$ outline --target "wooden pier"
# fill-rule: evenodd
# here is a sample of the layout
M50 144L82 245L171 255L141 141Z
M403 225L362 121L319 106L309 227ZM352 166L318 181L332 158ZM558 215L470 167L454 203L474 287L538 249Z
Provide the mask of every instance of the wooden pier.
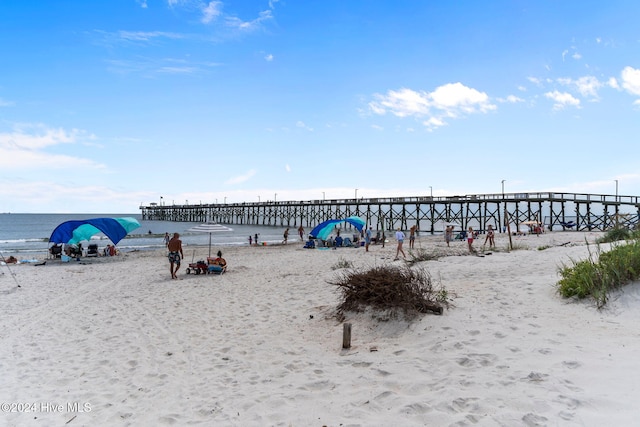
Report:
M466 229L470 226L479 231L485 231L491 224L495 230L504 231L507 222L518 230L521 224L539 222L548 230L566 229L579 231L588 230L606 231L617 226L633 229L637 226L640 213L640 197L633 196L541 192L537 193L521 193L489 194L437 197L361 198L351 199L295 201L277 201L186 205L168 205L153 203L140 207L143 220L153 220L293 227L312 227L325 220L353 216L359 216L375 229L380 230L407 229L415 224L421 232L442 232L445 223L454 223L456 229Z

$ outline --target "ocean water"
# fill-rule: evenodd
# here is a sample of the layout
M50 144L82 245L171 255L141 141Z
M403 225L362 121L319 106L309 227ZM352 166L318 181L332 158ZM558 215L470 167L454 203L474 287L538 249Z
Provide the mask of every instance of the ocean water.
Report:
M162 221L143 221L140 214L33 214L1 213L0 218L0 253L6 256L13 255L25 257L30 253L46 253L51 245L48 241L51 234L58 225L68 220L81 220L102 217L134 217L140 222L141 227L133 231L125 238L119 242L117 246L121 251L150 250L164 247L163 237L166 231L171 235L175 232L180 233L185 249L190 246L209 246L209 234L189 232L188 229L201 223ZM219 232L211 234L212 252L218 247L244 245L249 245L248 237L259 233L259 243L273 244L282 242L285 227L242 225L228 225L234 231L226 232ZM98 234L92 238L92 243L98 243L100 250L111 243L104 235ZM289 242L300 241L296 229L292 227L289 234Z

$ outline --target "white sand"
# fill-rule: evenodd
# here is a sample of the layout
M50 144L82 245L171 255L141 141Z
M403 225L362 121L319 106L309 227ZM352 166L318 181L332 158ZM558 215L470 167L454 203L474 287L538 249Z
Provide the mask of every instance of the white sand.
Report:
M341 271L332 269L341 258L361 268L393 262L395 243L370 249L306 250L299 245L229 248L224 255L231 267L225 275L185 275L184 263L179 274L182 280L171 280L164 252L143 252L70 263L49 261L44 267L27 264L0 268L0 382L0 402L13 404L0 415L2 426L154 426L158 425L249 426L538 426L636 426L640 415L637 401L640 396L640 292L637 284L627 287L601 312L588 302L570 302L555 293L559 263L587 256L586 238L593 242L598 233L554 233L514 238L514 244L531 248L483 256L451 256L421 264L451 293L454 305L441 316L427 315L411 324L400 321L376 322L369 314L349 315L352 326L352 349L342 350L342 324L330 316L338 303L337 289L328 283ZM420 247L445 247L441 237L426 237L417 242ZM465 253L466 242L454 242L451 253ZM197 248L195 259L206 257L207 248ZM505 248L507 236L497 235L498 247ZM86 405L89 412L80 412L67 405ZM186 248L187 264L195 248Z

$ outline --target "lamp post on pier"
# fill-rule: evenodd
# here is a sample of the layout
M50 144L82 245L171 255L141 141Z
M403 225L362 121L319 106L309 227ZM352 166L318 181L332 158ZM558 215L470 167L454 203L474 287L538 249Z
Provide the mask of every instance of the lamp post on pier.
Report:
M615 208L616 213L615 214L615 228L617 229L619 226L619 214L618 195L618 181L616 178L615 183L616 187L615 188L615 199L616 203Z

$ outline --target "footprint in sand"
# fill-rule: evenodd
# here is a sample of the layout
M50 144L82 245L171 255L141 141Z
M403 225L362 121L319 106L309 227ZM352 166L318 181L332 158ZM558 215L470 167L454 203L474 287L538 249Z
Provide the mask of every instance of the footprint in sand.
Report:
M538 415L530 413L529 413L522 417L522 420L524 424L524 425L532 427L539 426L546 426L548 421L549 420L545 417Z
M576 361L563 361L562 364L566 367L570 369L575 369L581 367L582 365L580 362Z

